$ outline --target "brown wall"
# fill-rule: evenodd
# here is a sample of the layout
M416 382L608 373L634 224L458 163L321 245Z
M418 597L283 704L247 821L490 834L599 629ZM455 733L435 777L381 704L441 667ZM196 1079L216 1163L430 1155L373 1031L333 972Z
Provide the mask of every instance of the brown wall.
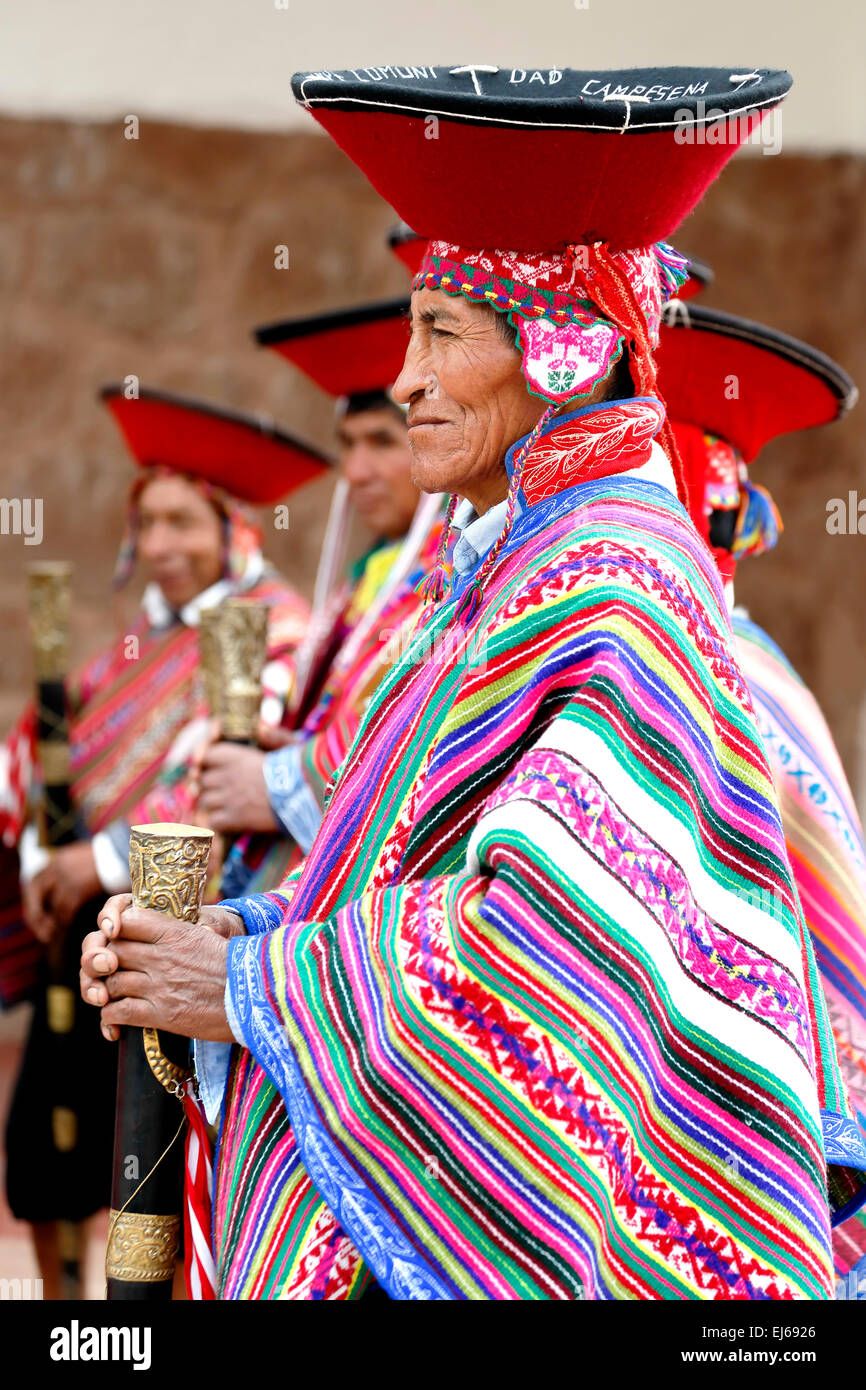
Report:
M7 634L0 684L0 728L5 726L27 689L29 665L23 616L23 564L34 558L68 557L76 561L77 651L83 656L105 639L116 617L106 596L131 470L112 424L94 398L100 384L134 372L143 383L188 392L241 408L267 411L323 446L329 440L330 402L277 359L251 345L249 328L269 319L402 292L407 279L383 246L393 215L331 143L314 135L281 136L142 124L138 141L125 140L121 122L106 125L0 120L0 312L0 437L3 443L0 495L43 497L46 535L41 550L0 535L0 619ZM864 323L866 160L853 157L811 157L738 157L680 233L677 244L714 265L717 279L704 302L768 322L815 343L866 382ZM772 489L787 527L778 551L741 567L737 593L789 654L822 702L851 775L858 764L858 723L866 689L863 613L866 596L866 538L826 534L826 501L854 489L866 498L866 409L859 409L839 426L772 444L754 474ZM276 533L269 549L293 581L309 592L329 487L320 482L293 499L291 533ZM290 269L274 270L274 246L289 246Z

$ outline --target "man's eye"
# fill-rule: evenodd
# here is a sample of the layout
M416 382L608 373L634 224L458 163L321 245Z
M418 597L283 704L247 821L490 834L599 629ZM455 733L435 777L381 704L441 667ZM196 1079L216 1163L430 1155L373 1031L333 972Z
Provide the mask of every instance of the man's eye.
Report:
M431 330L432 335L450 337L454 335L447 330L445 330L435 325L431 325L430 332Z

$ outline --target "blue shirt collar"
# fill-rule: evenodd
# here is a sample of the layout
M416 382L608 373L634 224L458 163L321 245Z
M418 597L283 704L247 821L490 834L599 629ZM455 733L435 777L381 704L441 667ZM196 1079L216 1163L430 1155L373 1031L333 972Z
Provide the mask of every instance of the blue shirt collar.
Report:
M454 530L460 533L455 541L452 553L452 562L455 572L462 576L473 572L489 551L503 529L507 511L507 498L493 506L479 517L469 499L463 499L456 509L452 524ZM523 507L518 502L516 510L517 517L522 513Z

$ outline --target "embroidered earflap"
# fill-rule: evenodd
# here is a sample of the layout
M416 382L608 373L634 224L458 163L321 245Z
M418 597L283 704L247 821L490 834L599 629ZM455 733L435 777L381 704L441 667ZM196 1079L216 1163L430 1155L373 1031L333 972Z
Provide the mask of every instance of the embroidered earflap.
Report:
M523 355L522 366L530 392L558 405L588 397L609 374L623 353L624 337L612 326L598 320L587 327L572 323L557 326L544 318L531 321L517 320L518 343Z

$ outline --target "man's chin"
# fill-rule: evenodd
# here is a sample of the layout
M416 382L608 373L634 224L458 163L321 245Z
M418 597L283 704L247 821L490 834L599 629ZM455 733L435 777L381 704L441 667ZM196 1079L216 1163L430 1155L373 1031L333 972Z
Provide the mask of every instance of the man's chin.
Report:
M411 472L412 482L421 492L431 494L451 490L453 470L453 458L448 450L416 447L413 451L413 460Z
M176 611L182 608L195 597L195 593L190 593L190 585L180 585L163 582L157 579L156 583L168 605Z

